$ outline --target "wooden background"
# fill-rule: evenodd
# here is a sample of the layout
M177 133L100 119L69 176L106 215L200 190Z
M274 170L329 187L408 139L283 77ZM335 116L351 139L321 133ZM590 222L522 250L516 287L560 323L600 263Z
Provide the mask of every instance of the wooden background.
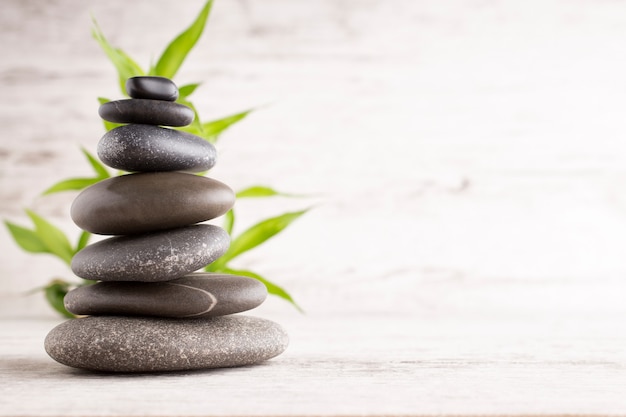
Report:
M626 256L626 1L593 1L217 0L206 33L175 80L180 84L203 80L194 100L207 120L255 107L260 109L221 138L219 162L212 175L237 189L259 183L311 198L238 203L240 229L264 217L308 206L316 207L275 240L241 258L237 266L254 269L288 289L308 313L304 317L280 300L272 298L253 313L273 318L287 326L294 342L284 357L258 369L167 377L120 380L78 375L49 360L39 344L55 318L40 295L22 295L56 276L71 278L68 269L53 257L26 255L15 246L4 229L0 229L0 365L2 397L11 401L0 415L132 415L151 414L221 415L564 414L626 414ZM145 65L160 54L166 42L189 24L202 5L201 1L37 1L4 0L0 22L0 217L26 225L26 206L46 216L76 238L79 230L68 220L72 193L42 198L38 193L62 178L90 173L78 146L94 151L102 132L96 96L119 97L114 70L89 34L91 11L110 40ZM85 391L93 402L67 403L57 395L61 386L74 393ZM171 381L191 400L167 403ZM210 386L213 396L193 387ZM251 386L236 386L247 377ZM43 402L30 401L34 391Z
M316 1L267 0L263 1L216 1L207 31L179 74L178 83L204 81L194 98L206 120L257 106L262 108L223 136L215 176L237 189L260 182L285 191L316 195L309 199L238 203L242 226L282 211L315 205L315 209L293 225L289 231L240 260L239 266L254 268L289 289L308 311L492 312L513 314L564 309L569 312L621 309L626 269L626 142L624 137L626 9L625 2L407 1L358 0ZM124 48L144 66L160 54L166 42L186 26L202 5L200 1L173 2L81 1L44 2L10 0L3 2L0 17L0 127L0 217L25 225L29 222L21 209L28 207L48 217L74 237L79 233L67 215L72 193L42 198L39 193L61 178L91 174L78 146L93 151L103 131L97 113L96 96L119 97L114 70L89 34L91 12L113 43ZM69 271L55 258L21 253L3 228L0 232L0 317L52 315L39 295L24 298L21 294L55 276L70 277ZM293 314L289 307L276 298L267 308Z

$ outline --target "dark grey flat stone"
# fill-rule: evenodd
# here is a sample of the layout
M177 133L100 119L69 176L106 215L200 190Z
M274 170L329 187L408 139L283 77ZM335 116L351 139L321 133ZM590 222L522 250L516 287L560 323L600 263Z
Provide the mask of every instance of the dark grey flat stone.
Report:
M107 316L95 316L70 320L55 327L45 338L45 349L53 359L68 366L98 371L121 372L146 372L188 370L239 366L255 364L277 356L285 350L288 344L288 335L277 323L260 318L237 315L210 318L188 319L139 318Z
M92 233L110 235L124 235L163 230L197 223L215 218L225 213L233 206L235 199L234 192L226 185L213 179L179 172L159 172L130 174L106 179L91 186L81 192L74 201L70 211L72 219L79 227Z
M168 101L141 99L126 99L108 102L101 105L99 109L99 116L105 120L116 123L131 123L170 126L180 127L188 125L193 121L194 113L192 109L184 105Z
M71 264L72 271L78 276L87 279L105 281L130 281L153 282L167 281L182 277L211 263L224 254L228 248L230 239L226 231L214 225L194 225L165 231L133 236L120 236L106 239L92 244L79 251L73 258Z
M68 293L64 300L66 309L76 315L115 315L128 316L132 315L179 318L186 317L198 317L221 316L250 310L262 304L268 294L264 284L255 279L231 275L204 273L196 273L171 281L154 283L134 282L102 282L87 286L77 288Z
M140 76L127 79L125 86L127 92L130 97L140 99L149 99L170 101L174 101L178 98L179 92L175 83L169 79L164 77L150 76Z
M151 125L130 124L115 128L105 134L98 144L97 153L102 162L113 168L129 171L151 172L156 171L181 171L196 172L207 171L215 165L217 155L215 147L207 141L197 136L185 132Z

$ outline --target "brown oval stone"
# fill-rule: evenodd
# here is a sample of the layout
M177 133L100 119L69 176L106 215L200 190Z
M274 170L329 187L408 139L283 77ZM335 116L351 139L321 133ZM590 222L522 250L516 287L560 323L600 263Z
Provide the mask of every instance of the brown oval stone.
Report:
M226 185L213 179L179 172L159 172L130 174L107 179L91 186L80 193L74 201L71 208L71 218L81 228L92 233L108 235L126 235L167 229L184 226L212 219L225 213L233 206L235 199L234 192Z
M145 316L183 318L227 315L246 311L261 305L267 296L267 290L264 284L257 280L241 276L207 273L194 273L178 279L165 282L152 283L140 282L103 282L77 288L69 292L64 299L65 307L71 312L78 315L94 315Z

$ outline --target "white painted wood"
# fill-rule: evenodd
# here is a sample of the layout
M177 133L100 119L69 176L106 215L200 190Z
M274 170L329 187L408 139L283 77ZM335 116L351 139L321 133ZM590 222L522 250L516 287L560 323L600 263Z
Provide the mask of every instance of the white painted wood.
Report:
M224 136L214 176L236 188L262 182L287 191L316 194L315 199L238 203L241 228L263 217L316 203L316 207L283 235L241 259L238 266L252 268L288 288L309 314L302 317L280 300L269 300L257 312L285 324L294 340L286 355L257 368L157 376L104 376L72 372L48 359L41 346L53 316L41 296L21 296L55 276L70 277L69 270L55 259L22 253L0 227L0 415L381 415L626 414L626 336L624 297L626 290L626 130L624 126L626 78L626 2L525 1L297 0L217 1L207 32L176 81L205 81L195 100L202 114L214 118L257 105L271 103ZM4 0L0 22L0 216L25 225L24 207L34 208L77 237L67 213L73 194L41 198L38 193L59 179L89 173L77 146L93 150L102 133L95 96L118 97L114 71L89 36L90 10L112 40L145 64L195 15L202 1L87 1L39 2Z
M623 250L626 245L626 129L623 124L626 27L626 6L623 2L517 1L474 2L456 1L371 0L367 1L217 0L207 32L177 78L178 82L207 81L197 93L197 104L205 117L220 116L256 105L271 103L224 136L215 176L236 188L262 182L283 190L319 194L318 199L298 201L239 202L240 227L283 210L318 205L285 234L242 259L237 266L253 268L286 287L310 310L319 301L339 312L361 305L346 300L363 300L368 309L394 310L408 292L437 308L447 308L423 289L423 282L442 281L454 295L463 293L465 284L508 280L550 284L621 280L626 274ZM0 217L27 224L22 208L30 207L47 216L75 237L79 233L67 215L72 194L41 198L37 194L59 178L87 175L90 170L77 149L80 144L93 151L102 133L95 96L118 97L115 73L89 34L91 10L111 39L145 64L195 15L202 2L161 0L148 2L70 0L39 3L5 0L0 15L0 126ZM0 227L0 317L52 315L41 296L20 296L56 276L70 278L70 271L56 259L22 253Z
M283 323L291 334L292 344L286 353L262 365L244 368L169 374L118 375L94 374L70 369L54 362L42 350L44 334L58 322L50 320L0 320L0 416L41 416L244 416L312 415L321 416L356 415L386 416L402 415L624 415L626 411L626 343L622 320L618 317L576 316L554 314L548 317L465 316L347 315L340 317L320 315L275 318Z

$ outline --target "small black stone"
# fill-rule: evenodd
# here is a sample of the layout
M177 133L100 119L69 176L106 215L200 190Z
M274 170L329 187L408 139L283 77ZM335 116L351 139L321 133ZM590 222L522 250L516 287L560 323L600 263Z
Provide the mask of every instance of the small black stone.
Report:
M74 289L65 296L64 302L67 310L78 315L96 315L143 316L181 318L219 316L242 312L259 306L267 297L267 290L264 284L257 280L241 276L207 273L195 273L171 281L154 283L138 282L102 282Z
M126 91L130 97L138 99L147 99L171 101L176 101L179 94L178 89L174 82L167 78L154 76L140 76L129 78L126 82Z
M149 172L158 171L181 171L196 172L207 171L215 165L217 155L215 147L207 141L197 136L177 130L142 124L129 124L112 129L104 135L98 144L97 153L102 162L113 168L129 171Z
M182 277L211 263L223 255L229 247L230 238L227 232L217 226L202 224L141 235L112 237L92 244L79 251L73 258L71 264L72 271L81 278L104 281L127 281L158 282L167 281Z
M105 120L116 123L130 123L156 125L171 126L179 127L188 125L193 121L194 113L192 109L181 104L167 101L144 99L125 99L108 102L101 105L99 109L99 116Z

